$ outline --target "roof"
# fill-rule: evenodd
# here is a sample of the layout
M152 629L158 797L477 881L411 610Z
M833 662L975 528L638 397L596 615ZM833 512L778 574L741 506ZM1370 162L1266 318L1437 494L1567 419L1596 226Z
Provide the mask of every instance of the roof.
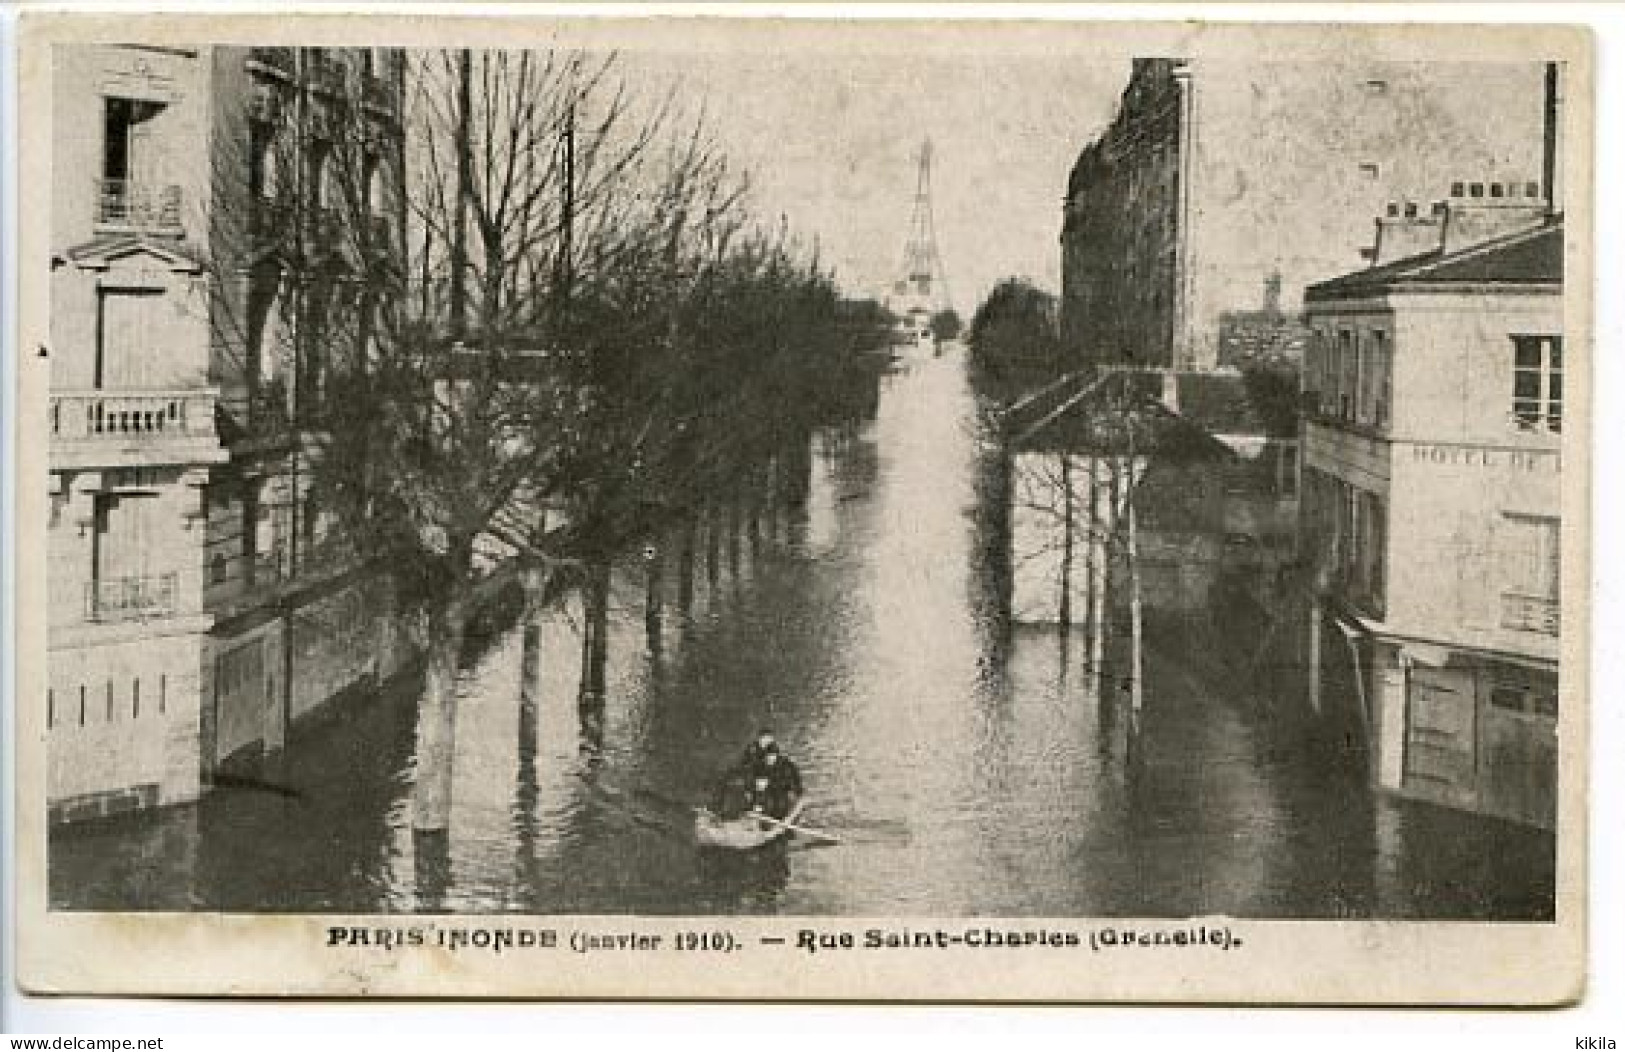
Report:
M1450 253L1438 249L1353 272L1309 286L1305 292L1305 302L1323 302L1394 290L1440 286L1525 285L1562 285L1564 243L1562 220L1558 219Z
M1103 455L1146 454L1177 462L1228 458L1231 451L1198 424L1167 409L1155 396L1160 392L1160 378L1139 373L1113 372L1091 380L1081 374L1072 374L1012 407L1001 420L1016 452L1070 453Z

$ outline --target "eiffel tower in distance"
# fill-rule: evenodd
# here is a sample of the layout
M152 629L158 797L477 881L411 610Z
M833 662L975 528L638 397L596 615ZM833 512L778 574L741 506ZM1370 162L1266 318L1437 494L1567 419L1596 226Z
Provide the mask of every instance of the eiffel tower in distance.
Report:
M918 163L917 183L900 278L893 284L887 299L886 307L897 319L894 342L929 346L932 342L932 317L939 312L950 308L951 302L947 281L936 239L931 198L931 167L933 148L931 141L926 138L915 155Z

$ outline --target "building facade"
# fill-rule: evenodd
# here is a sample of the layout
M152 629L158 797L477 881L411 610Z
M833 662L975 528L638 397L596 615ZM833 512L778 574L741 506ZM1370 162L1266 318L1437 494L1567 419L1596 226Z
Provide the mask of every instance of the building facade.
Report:
M53 822L196 799L224 754L258 742L280 746L290 712L314 706L394 651L378 626L380 583L354 579L355 560L324 536L329 524L310 501L308 456L299 407L319 398L328 371L355 365L381 309L375 277L401 250L401 57L396 51L106 46L58 48L53 62L53 163L52 231L49 569L48 798ZM262 639L257 662L239 644L247 636L276 636L277 661Z
M1381 254L1373 266L1308 288L1305 301L1313 334L1304 372L1306 405L1301 535L1318 586L1308 629L1311 699L1318 709L1352 706L1367 737L1374 781L1385 790L1552 828L1556 809L1563 324L1563 232L1523 185L1486 182L1482 199L1468 193L1407 220L1403 206L1382 237L1397 259Z
M204 498L211 470L227 458L216 431L217 388L211 384L208 285L204 249L211 188L206 171L182 162L206 149L209 106L208 56L198 51L127 47L59 48L53 68L53 164L62 177L53 187L51 283L50 516L47 533L49 587L48 800L55 821L194 799L200 790L197 728L200 716L202 656L209 624L203 600Z
M1113 362L1194 370L1212 369L1225 356L1291 354L1302 349L1301 289L1346 271L1372 251L1370 217L1391 199L1424 199L1464 171L1479 173L1480 186L1542 182L1543 68L1538 64L1333 61L1253 62L1148 58L1136 60L1112 124L1082 151L1069 177L1062 230L1062 331L1067 351L1077 365Z
M404 275L404 137L400 122L405 58L397 48L217 48L214 57L214 208L209 233L218 277L212 288L211 378L221 392L222 435L231 458L210 476L204 601L214 620L205 655L202 751L207 768L282 749L291 725L336 695L391 671L401 656L388 617L387 585L367 572L316 496L313 485L329 382L342 372L364 369Z

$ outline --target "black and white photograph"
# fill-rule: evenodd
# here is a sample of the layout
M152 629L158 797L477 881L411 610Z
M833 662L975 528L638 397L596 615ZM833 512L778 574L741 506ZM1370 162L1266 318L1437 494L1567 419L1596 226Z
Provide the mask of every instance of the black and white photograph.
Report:
M20 562L40 589L17 704L36 791L20 795L37 842L40 925L239 916L249 932L297 916L320 949L447 944L450 917L586 949L711 949L793 996L793 969L825 948L1021 945L1033 968L1066 969L1060 947L1155 936L1232 952L1200 966L1243 970L1251 923L1392 922L1469 937L1580 931L1585 678L1564 641L1586 625L1588 294L1589 70L1583 36L1550 27L1409 37L1396 27L1192 28L968 25L913 21L516 19L506 32L448 21L54 19L24 40L22 419L36 474L19 476ZM682 934L639 934L638 919L702 919ZM1539 958L1549 976L1579 976L1578 936L1573 957Z

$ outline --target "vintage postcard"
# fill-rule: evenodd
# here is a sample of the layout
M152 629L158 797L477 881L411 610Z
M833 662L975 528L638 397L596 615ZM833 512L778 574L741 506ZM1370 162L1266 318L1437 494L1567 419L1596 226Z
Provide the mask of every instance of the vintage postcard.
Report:
M19 973L29 992L83 994L1562 1004L1584 994L1593 72L1587 31L1566 27L1279 25L844 17L811 9L795 18L24 16L20 28Z

